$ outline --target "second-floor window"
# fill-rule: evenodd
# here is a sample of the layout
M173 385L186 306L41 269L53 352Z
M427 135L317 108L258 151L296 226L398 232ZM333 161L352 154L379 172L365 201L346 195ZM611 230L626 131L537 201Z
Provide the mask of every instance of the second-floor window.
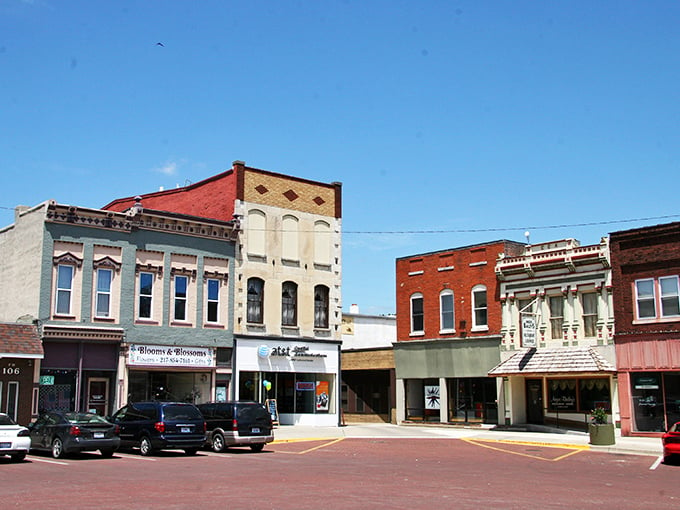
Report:
M486 329L488 326L488 308L486 287L482 285L474 286L472 293L473 313L473 328L482 329Z
M328 317L329 313L329 288L323 285L315 285L314 304L314 326L318 328L329 328L329 323Z
M96 279L95 317L110 317L111 297L111 288L113 272L111 269L97 269Z
M153 293L154 273L142 272L139 275L139 318L146 319L152 319L152 299Z
M598 295L592 292L590 293L583 293L582 298L583 315L584 335L586 337L595 337L597 332L598 308Z
M207 279L207 302L206 321L210 323L215 323L219 322L219 299L220 281L217 279Z
M73 281L74 271L74 266L59 264L57 270L57 285L56 292L55 313L59 315L71 315L71 301Z
M440 293L440 330L443 332L452 331L455 329L454 322L454 298L453 291L447 289Z
M289 281L283 283L282 292L282 326L297 326L297 284Z
M555 340L563 338L564 305L564 296L551 296L549 299L549 305L551 329L551 338Z
M261 324L263 323L263 312L264 298L263 294L264 286L264 281L259 278L249 278L247 286L247 317L246 319L248 323Z
M187 317L187 300L188 276L174 276L174 319L178 321L186 321Z
M678 280L678 276L667 276L663 277L639 280L635 281L637 312L637 319L643 319L671 318L680 316L680 296Z
M410 304L411 306L411 333L417 334L419 333L423 333L424 329L424 314L423 297L421 293L416 293L411 296Z

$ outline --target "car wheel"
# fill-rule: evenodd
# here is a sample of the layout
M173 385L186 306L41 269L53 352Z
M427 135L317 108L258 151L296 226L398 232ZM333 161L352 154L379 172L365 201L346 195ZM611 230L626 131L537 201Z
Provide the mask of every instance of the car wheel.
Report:
M186 448L188 449L184 449L184 450L186 454L187 455L191 456L196 454L198 450L197 448Z
M221 433L217 433L213 435L212 440L212 449L213 451L218 453L222 452L225 448L225 444L224 437Z
M52 446L52 456L56 459L61 458L64 456L64 452L63 443L61 439L57 437L53 439Z
M140 447L139 445L141 455L143 456L147 456L151 455L152 451L153 451L150 439L149 438L145 436L140 441Z
M251 444L250 447L253 452L259 452L263 450L264 446L264 444Z
M20 462L24 460L27 454L27 452L20 452L11 455L11 461L14 462Z
M114 450L112 449L102 449L101 451L100 449L101 456L105 458L110 458L113 456L114 452Z

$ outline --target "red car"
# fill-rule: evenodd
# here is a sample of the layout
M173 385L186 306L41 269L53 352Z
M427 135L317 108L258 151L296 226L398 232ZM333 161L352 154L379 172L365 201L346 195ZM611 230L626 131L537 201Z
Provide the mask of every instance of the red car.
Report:
M674 455L680 456L680 422L677 422L670 427L667 432L663 434L662 438L664 462L668 463Z

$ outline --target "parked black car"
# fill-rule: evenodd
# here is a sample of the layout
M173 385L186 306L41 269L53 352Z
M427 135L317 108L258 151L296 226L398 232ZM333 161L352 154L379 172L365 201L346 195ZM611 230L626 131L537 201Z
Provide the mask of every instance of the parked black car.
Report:
M253 451L258 452L262 450L266 444L274 440L271 416L263 404L251 401L232 401L228 402L205 403L197 406L205 418L207 427L207 439L206 444L216 452L220 452L231 446L249 446Z
M206 424L201 412L191 403L153 401L149 402L130 403L119 410L111 417L111 421L120 428L121 447L133 448L138 447L142 456L147 456L157 450L172 449L182 449L189 455L193 455L204 445L206 438Z
M51 451L53 458L60 458L69 453L100 450L102 456L111 457L120 445L120 439L118 435L118 427L111 423L101 416L90 413L68 412L53 411L45 413L28 426L30 433L31 449Z

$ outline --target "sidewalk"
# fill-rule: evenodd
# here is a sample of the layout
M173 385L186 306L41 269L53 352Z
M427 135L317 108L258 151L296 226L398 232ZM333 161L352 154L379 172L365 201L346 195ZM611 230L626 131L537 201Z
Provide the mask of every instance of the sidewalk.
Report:
M481 427L457 427L442 425L430 425L426 426L407 424L402 425L384 424L352 424L341 427L327 427L296 425L280 425L274 429L275 442L284 442L314 440L329 440L341 438L462 438L492 441L515 441L552 446L569 445L585 447L591 450L617 454L631 454L661 456L662 450L661 438L621 437L619 428L616 430L615 445L599 446L589 445L588 433L576 431L526 431L518 429L501 429Z

